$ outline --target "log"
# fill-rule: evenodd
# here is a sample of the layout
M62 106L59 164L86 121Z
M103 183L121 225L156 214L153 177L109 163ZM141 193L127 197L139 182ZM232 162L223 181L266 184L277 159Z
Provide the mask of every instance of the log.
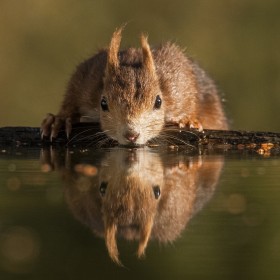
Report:
M177 146L186 145L210 147L217 147L225 149L231 149L235 148L240 149L263 149L264 152L274 150L279 152L280 140L280 133L272 132L237 131L233 130L205 130L202 132L180 128L168 124L165 129L165 135L167 135L168 141L160 141L161 145ZM78 123L73 125L72 132L68 140L62 128L57 138L52 141L48 138L41 139L40 128L36 127L4 127L0 128L0 148L3 149L8 146L27 147L63 146L74 147L92 146L99 147L101 129L99 123ZM107 141L102 147L111 146L109 147L116 146L118 142L112 141ZM155 145L150 143L150 146L159 146ZM103 139L105 136L103 133Z

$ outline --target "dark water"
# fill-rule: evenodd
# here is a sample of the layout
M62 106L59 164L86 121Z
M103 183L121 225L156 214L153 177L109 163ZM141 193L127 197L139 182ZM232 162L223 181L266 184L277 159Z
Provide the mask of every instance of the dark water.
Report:
M2 150L0 156L0 279L186 279L280 279L280 157L241 152L206 153L199 156L188 151L171 151L114 149L102 151L80 150L22 150ZM120 261L123 266L118 265L111 260Z

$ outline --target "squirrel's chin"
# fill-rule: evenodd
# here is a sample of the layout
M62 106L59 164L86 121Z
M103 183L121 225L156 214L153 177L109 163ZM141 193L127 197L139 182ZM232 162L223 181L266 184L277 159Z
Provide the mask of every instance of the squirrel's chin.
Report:
M141 147L146 145L147 143L147 141L141 141L141 140L139 141L131 142L124 139L119 139L119 140L117 139L118 142L120 146L127 147Z

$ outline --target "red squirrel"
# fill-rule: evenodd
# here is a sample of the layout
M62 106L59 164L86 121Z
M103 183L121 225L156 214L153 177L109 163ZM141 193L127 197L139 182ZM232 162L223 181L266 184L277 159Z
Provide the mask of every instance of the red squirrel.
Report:
M208 129L228 129L228 124L217 89L213 81L199 65L188 57L177 45L167 42L155 48L151 48L145 35L141 35L141 48L129 48L125 50L120 50L120 46L123 27L114 32L108 49L102 50L79 65L70 80L60 109L57 115L49 114L43 121L41 126L42 136L56 137L63 124L65 124L66 134L70 135L72 124L86 118L92 121L100 122L102 130L106 135L122 144L143 145L152 139L159 140L166 124L171 123L181 127L194 128L199 130Z

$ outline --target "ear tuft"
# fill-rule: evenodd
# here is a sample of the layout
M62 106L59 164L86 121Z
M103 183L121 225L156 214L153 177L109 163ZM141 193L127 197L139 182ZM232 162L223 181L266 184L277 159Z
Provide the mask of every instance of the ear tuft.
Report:
M111 71L116 69L119 67L119 63L118 54L120 46L122 36L122 32L124 28L124 26L120 27L121 28L116 29L112 36L110 44L108 50L107 67L107 71Z
M155 74L155 67L153 58L152 54L148 41L148 36L143 34L141 34L140 40L141 38L141 43L143 58L143 67L147 69L148 70L150 74Z

